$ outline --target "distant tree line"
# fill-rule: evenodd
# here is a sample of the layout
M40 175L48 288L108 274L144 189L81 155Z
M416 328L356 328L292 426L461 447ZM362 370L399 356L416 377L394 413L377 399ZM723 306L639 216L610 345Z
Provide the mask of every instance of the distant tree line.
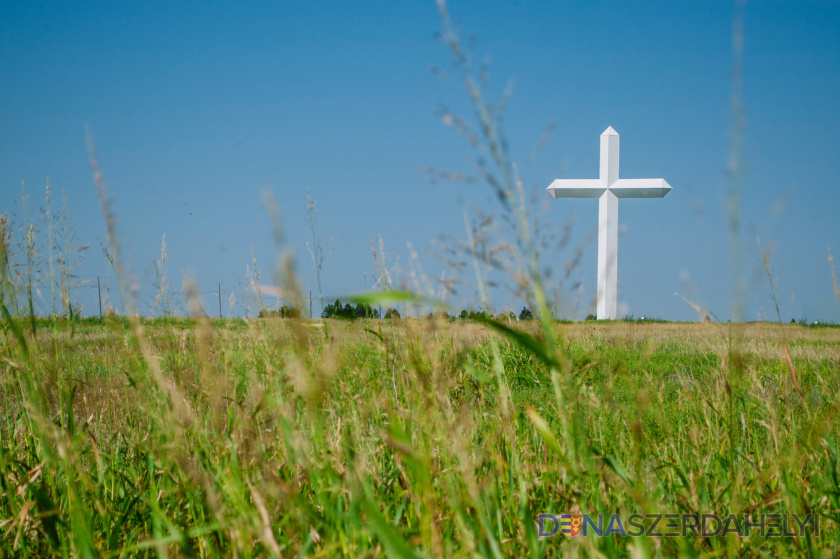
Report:
M323 309L321 315L322 318L340 318L345 319L368 318L379 319L379 310L373 308L368 304L358 304L355 307L348 303L343 304L338 298L334 303L326 305ZM399 313L390 309L386 314L386 318L399 318Z
M532 320L536 317L528 307L523 307L518 316L512 312L508 311L495 316L485 310L479 311L472 309L463 309L458 316L451 316L445 311L438 311L427 314L427 318L433 318L447 320L472 320L491 319L516 321ZM355 319L363 318L380 319L380 311L367 304L353 305L349 303L343 303L339 298L335 302L325 305L321 313L321 318ZM263 318L275 317L284 318L299 318L303 315L301 310L293 306L284 305L276 309L264 309L260 311L258 317ZM389 319L400 319L402 314L396 309L388 308L382 318Z
M460 320L470 320L495 318L498 320L533 320L535 317L532 311L527 307L523 307L518 316L511 311L504 312L494 317L487 311L477 311L473 309L466 309L462 310L458 317Z
M278 317L281 318L300 318L302 314L301 310L293 306L284 305L275 310L271 309L263 309L259 311L258 316L260 318Z

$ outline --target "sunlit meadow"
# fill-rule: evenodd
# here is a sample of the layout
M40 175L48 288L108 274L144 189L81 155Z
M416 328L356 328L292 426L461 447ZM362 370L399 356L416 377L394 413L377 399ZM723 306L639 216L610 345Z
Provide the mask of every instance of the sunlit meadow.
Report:
M373 291L345 300L364 310L355 318L309 318L291 254L284 245L279 210L267 199L278 243L277 279L290 304L271 313L256 291L249 318L209 319L189 283L182 288L187 316L174 317L165 242L156 265L156 318L140 318L133 303L129 270L125 271L106 182L90 138L90 158L108 232L107 253L128 315L81 319L72 303L73 269L84 252L64 203L48 202L38 224L0 220L0 364L3 405L0 424L0 554L18 557L330 557L763 556L836 557L840 548L840 440L837 417L840 401L840 329L830 326L633 320L568 322L555 319L540 265L541 237L516 164L511 164L499 118L506 101L487 103L480 68L473 67L440 2L443 36L477 115L476 123L444 111L441 118L465 137L477 154L476 174L499 198L498 216L468 213L465 238L441 249L459 281L441 286L422 276L392 277L383 241L372 249L378 276ZM681 533L673 537L565 536L539 517L564 513L627 517L633 514L791 515L818 519L819 529L788 537ZM520 317L486 313L499 279L530 311ZM477 290L483 306L461 319L445 300L460 284ZM310 258L320 285L324 251L315 202L309 198ZM730 196L737 201L740 132L736 123ZM37 288L52 295L50 313L36 313ZM259 284L259 265L254 261L249 284ZM388 309L388 317L374 318L369 310ZM735 240L739 221L730 216ZM772 286L770 259L763 255Z

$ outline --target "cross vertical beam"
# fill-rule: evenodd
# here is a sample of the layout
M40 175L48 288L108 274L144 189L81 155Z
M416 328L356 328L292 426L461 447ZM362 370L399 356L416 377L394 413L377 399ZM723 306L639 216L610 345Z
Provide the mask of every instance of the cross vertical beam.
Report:
M597 318L602 319L606 318L615 319L617 315L617 258L618 236L618 198L608 189L599 199L598 267L597 300Z
M617 314L617 257L618 235L618 199L608 188L618 180L619 170L619 135L610 127L600 136L600 159L599 180L607 188L599 199L598 267L597 272L597 318L615 318Z
M619 173L619 135L611 126L600 135L600 160L599 179L603 186L608 188L614 184L618 179Z

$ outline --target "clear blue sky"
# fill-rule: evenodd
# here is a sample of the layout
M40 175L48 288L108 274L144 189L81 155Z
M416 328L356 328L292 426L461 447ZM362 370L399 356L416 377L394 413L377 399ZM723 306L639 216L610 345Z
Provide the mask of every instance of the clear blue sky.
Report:
M488 210L498 209L486 185L430 182L417 167L471 172L470 149L436 114L442 104L473 118L457 81L439 79L429 67L450 68L451 56L437 38L441 24L433 1L208 3L204 2L7 2L0 4L0 208L19 222L22 181L29 195L30 214L42 206L45 180L66 188L79 236L91 246L77 273L91 284L108 272L99 244L106 238L86 150L85 125L92 131L117 212L126 260L142 291L152 291L153 263L166 233L171 281L177 287L183 274L194 274L203 292L222 284L225 315L231 291L239 298L252 247L268 281L275 258L270 222L260 193L270 188L283 210L287 241L295 250L302 284L315 292L313 267L306 250L306 188L318 202L324 235L335 235L334 251L325 258L323 288L328 296L363 291L375 274L369 243L380 235L397 261L396 276L408 273L410 242L431 277L446 267L424 252L442 234L464 237L463 213L467 199ZM732 132L731 90L733 4L722 1L579 2L451 1L449 8L464 38L475 35L477 57L491 56L490 93L497 98L511 79L516 85L505 120L513 160L523 161L548 123L555 118L558 124L535 163L524 169L527 189L538 194L556 177L597 178L599 134L610 124L621 134L621 177L664 177L674 188L663 200L626 200L620 205L619 300L625 313L683 320L698 316L675 292L707 306L723 321L730 316L732 276L725 217L726 163ZM836 2L755 1L746 4L743 94L746 122L744 153L744 268L750 284L745 319L775 318L755 239L776 247L774 263L782 319L840 320L840 301L834 297L826 245L840 258L840 108L840 5ZM571 247L581 245L597 228L597 201L556 200L548 211L556 226L575 218ZM582 316L594 297L597 244L591 243L561 291L566 309L579 296L574 284L583 282ZM547 252L545 265L560 268L574 256L570 247ZM76 290L87 314L96 313L95 289ZM460 290L456 307L475 300L471 290ZM493 296L499 309L511 301L503 292ZM212 315L216 299L208 294L205 303Z

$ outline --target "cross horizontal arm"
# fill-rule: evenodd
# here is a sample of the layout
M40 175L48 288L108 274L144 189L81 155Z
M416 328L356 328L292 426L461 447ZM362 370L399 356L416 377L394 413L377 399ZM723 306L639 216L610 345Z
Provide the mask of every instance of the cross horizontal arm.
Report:
M607 189L599 179L555 179L547 189L550 194L556 198L599 198Z
M648 198L663 197L673 188L663 179L619 179L612 184L609 188L617 198Z

